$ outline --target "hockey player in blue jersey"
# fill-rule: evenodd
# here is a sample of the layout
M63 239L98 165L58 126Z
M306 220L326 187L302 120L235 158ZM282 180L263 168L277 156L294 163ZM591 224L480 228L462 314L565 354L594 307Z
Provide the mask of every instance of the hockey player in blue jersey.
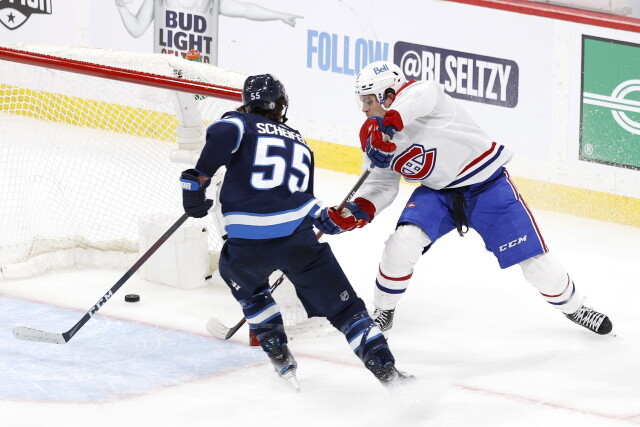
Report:
M313 196L313 154L298 131L285 124L288 98L282 83L270 74L247 77L242 94L244 104L236 111L227 113L207 128L206 143L195 168L184 171L181 176L184 209L191 217L204 217L214 202L205 198L205 191L214 173L223 165L227 168L220 194L221 209L228 237L222 249L219 264L220 274L241 306L248 324L269 357L278 375L297 384L295 375L297 364L289 349L280 311L270 292L268 278L276 270L283 271L294 285L296 292L309 316L325 317L345 335L352 349L382 384L389 385L405 380L407 376L395 368L394 358L381 331L368 314L363 301L358 297L327 244L318 241L312 227L314 219L320 208L320 202Z
M360 136L367 163L371 162L376 168L356 194L355 203L369 211L369 219L391 204L397 195L400 178L419 184L406 204L394 231L388 239L380 262L374 289L374 319L384 332L392 328L395 306L408 287L416 262L438 239L455 229L463 236L470 227L480 234L487 249L495 255L502 269L519 264L526 280L535 287L546 301L575 323L601 335L612 332L612 323L608 316L584 305L575 284L563 266L549 251L532 213L511 180L505 166L513 156L510 150L494 141L481 129L464 109L450 97L437 81L407 81L401 69L391 62L378 61L366 66L356 78L356 92L362 111L367 117ZM350 229L352 217L339 214L330 208L324 208L319 217L317 228L327 234L336 234ZM363 226L368 222L361 218L358 226Z

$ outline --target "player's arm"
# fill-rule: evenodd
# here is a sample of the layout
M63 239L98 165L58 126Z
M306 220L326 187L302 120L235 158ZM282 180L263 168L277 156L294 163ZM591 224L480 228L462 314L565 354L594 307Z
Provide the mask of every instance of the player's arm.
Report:
M134 16L127 7L127 4L131 3L131 0L115 0L119 12L126 29L132 36L138 38L147 30L153 20L153 16L154 0L145 0L138 11Z
M244 126L240 118L229 118L215 122L207 128L206 142L199 159L196 164L195 169L188 169L182 172L180 180L182 185L183 205L185 212L193 217L200 218L206 216L213 204L212 200L206 198L206 189L210 183L211 178L220 167L228 165L232 155L237 151L241 142Z
M336 207L327 207L322 209L314 222L315 227L323 233L333 235L363 227L373 220L374 216L390 205L397 195L399 186L399 175L386 169L374 168L369 175L367 179L355 196L353 202L348 202L342 211L338 211ZM364 161L368 166L368 161Z
M304 18L302 16L280 12L268 9L256 4L252 3L239 2L234 0L223 0L220 4L220 13L225 16L234 17L240 17L250 19L256 21L280 20L293 27L296 23L296 19Z
M377 215L393 203L398 194L401 176L396 172L390 169L374 168L365 182L354 197L369 200L373 205Z
M239 117L232 117L230 118L224 118L215 122L208 127L206 134L206 139L205 144L196 165L196 169L202 174L209 178L213 176L220 167L228 165L232 155L239 149L244 131L244 124Z
M401 92L383 118L379 122L379 129L384 133L393 138L396 132L400 132L408 124L421 117L427 116L433 112L442 100L444 92L438 83L433 81L415 82Z

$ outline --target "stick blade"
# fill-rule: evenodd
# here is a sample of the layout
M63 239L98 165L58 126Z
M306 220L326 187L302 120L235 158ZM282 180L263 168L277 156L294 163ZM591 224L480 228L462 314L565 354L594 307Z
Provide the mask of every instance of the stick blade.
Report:
M226 339L227 334L229 333L230 329L224 325L216 318L212 318L206 323L206 328L209 333L215 337L221 339Z
M58 344L65 344L67 341L62 334L58 333L53 333L22 326L18 326L13 329L13 333L15 337L22 340L38 342Z

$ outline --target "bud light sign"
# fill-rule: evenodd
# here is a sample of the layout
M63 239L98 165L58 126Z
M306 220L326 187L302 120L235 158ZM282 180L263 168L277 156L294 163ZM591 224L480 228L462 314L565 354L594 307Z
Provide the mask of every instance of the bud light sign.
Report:
M408 79L421 80L434 80L442 84L446 92L454 98L511 108L515 108L518 102L519 70L517 63L510 60L466 53L399 41L394 45L394 62L398 64Z

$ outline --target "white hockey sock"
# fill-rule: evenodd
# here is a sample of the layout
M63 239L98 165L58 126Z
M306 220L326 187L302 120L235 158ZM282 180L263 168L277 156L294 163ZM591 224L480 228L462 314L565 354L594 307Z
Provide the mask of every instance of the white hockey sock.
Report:
M575 312L582 305L580 297L573 282L567 274L565 288L559 294L546 294L541 292L541 294L546 301L550 304L564 312L569 314Z
M386 276L379 268L376 280L376 286L374 292L374 306L382 310L387 310L394 309L398 301L407 288L412 275L412 272L408 275L400 277Z
M579 309L582 304L582 300L574 284L566 271L553 255L548 252L524 261L520 263L524 276L540 293L548 303L565 313L572 313Z
M374 292L374 306L382 310L394 309L398 301L408 286L413 273L413 268L422 253L423 249L431 242L421 228L411 224L399 226L386 242L376 279L376 286Z

